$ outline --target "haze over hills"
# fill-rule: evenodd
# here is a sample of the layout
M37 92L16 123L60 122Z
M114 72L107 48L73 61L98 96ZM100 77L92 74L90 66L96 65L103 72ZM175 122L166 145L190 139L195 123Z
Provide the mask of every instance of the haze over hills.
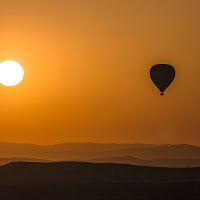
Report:
M121 155L121 156L125 155L129 155L142 159L185 159L199 159L200 157L200 147L198 146L188 145L184 144L181 144L177 145L167 145L153 148L149 148L127 149L123 149L117 150L115 151L116 155L117 153Z
M136 158L144 160L172 159L200 159L200 146L195 146L182 144L178 145L162 145L140 144L109 144L87 143L65 143L53 145L42 145L24 144L4 143L0 143L0 158L18 157L27 158L31 158L48 160L61 161L73 161L86 160L98 158L115 157L125 156L129 155Z
M98 197L98 199L131 199L154 199L159 194L159 199L164 199L163 194L169 194L165 190L173 191L173 195L177 195L177 200L183 194L181 199L191 199L191 193L194 198L198 199L199 195L198 191L200 180L200 147L196 146L182 144L178 145L125 144L108 144L86 143L65 143L54 145L42 145L22 144L0 143L0 191L3 199L15 199L16 196L20 196L20 199L60 199L66 198L73 199L94 199ZM54 161L76 161L78 162L49 162ZM181 187L188 188L183 193ZM195 166L199 168L185 168ZM168 199L174 199L170 195ZM84 162L77 161L89 161L90 163ZM13 161L24 161L22 162L11 162ZM169 168L159 168L161 167L171 167ZM157 167L148 167L150 166L159 166Z
M31 144L9 143L0 143L0 156L1 158L6 157L20 157L35 158L53 160L78 160L96 158L96 157L112 155L118 155L118 152L114 152L117 151L129 149L152 148L163 146L164 145L142 144L115 144L85 143L64 143L53 145L37 145Z
M14 152L12 151L21 152L28 151L41 152L43 151L46 152L54 151L52 152L69 151L78 151L87 152L94 151L92 152L112 151L121 149L138 148L152 148L156 147L167 146L167 145L144 144L137 143L133 144L124 144L104 143L63 143L52 145L40 145L32 144L16 143L12 143L0 142L0 152Z
M200 165L200 159L168 159L150 160L144 160L140 159L130 156L122 156L120 157L113 157L103 158L99 158L88 160L88 162L99 163L113 163L126 164L142 166L147 166L164 167L175 167L179 168L190 167L199 167Z

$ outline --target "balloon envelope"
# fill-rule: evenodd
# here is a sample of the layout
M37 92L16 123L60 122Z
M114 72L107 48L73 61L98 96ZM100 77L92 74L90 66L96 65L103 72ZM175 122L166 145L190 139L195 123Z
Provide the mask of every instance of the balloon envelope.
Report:
M153 82L157 87L160 91L162 96L163 95L164 95L163 93L168 87L171 84L175 77L176 72L175 71L174 67L170 66L172 65L164 64L157 64L152 67L150 71L150 75Z

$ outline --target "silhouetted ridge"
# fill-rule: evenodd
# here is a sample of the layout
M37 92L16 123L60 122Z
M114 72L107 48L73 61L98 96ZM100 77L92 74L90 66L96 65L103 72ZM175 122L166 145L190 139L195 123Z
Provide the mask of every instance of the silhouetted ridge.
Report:
M135 183L146 182L181 182L196 181L200 181L200 168L163 168L153 167L135 166L124 164L100 163L73 162L66 162L44 163L20 162L13 162L0 167L0 185L7 185L30 184L60 184L83 183L103 183L101 182L110 183L124 183L131 182Z

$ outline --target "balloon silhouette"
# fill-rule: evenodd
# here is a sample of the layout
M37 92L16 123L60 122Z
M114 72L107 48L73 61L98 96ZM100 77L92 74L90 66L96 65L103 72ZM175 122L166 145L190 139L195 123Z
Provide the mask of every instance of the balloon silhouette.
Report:
M157 64L152 67L150 71L150 75L153 82L157 87L160 91L162 96L163 94L164 96L164 92L172 82L174 80L176 72L175 71L174 67L170 66L172 65L164 64Z

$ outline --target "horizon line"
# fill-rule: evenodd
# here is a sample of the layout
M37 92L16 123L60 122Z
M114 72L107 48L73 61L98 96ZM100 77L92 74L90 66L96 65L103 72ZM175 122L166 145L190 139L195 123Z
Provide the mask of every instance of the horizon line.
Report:
M161 144L149 143L142 143L138 142L134 143L122 143L106 142L64 142L49 144L44 144L28 143L12 142L0 141L0 145L2 143L6 144L4 143L11 144L22 144L27 145L44 146L51 146L63 144L99 144L116 145L133 145L137 144L146 145L150 145L165 146L163 145L169 146L184 145L195 146L200 147L200 145L193 144L179 143L166 144L160 143Z

